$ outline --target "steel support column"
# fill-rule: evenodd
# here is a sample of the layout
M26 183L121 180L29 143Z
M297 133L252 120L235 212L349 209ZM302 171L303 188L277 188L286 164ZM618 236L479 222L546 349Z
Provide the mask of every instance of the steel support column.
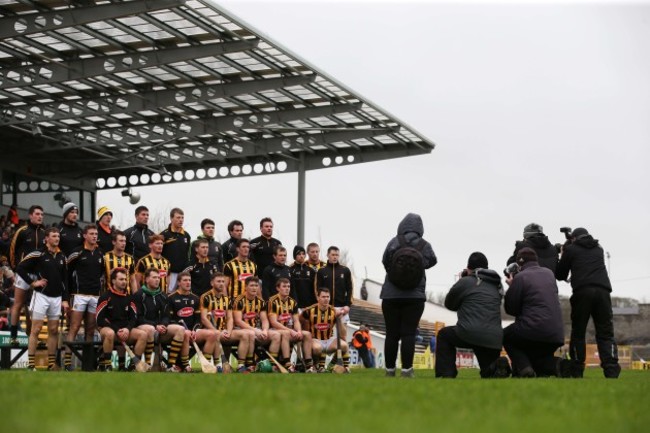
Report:
M298 190L297 213L297 233L296 237L298 245L304 246L305 224L306 191L306 174L305 153L301 151L298 166Z

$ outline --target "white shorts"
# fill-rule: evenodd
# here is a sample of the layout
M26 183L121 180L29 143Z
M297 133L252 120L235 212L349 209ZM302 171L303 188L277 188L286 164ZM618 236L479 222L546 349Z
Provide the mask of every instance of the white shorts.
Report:
M97 313L96 312L98 297L90 295L80 295L76 294L73 298L73 303L72 310L79 312L87 312L93 314Z
M167 290L167 294L171 294L175 292L176 290L176 285L177 281L178 273L174 273L170 272L167 275L168 285Z
M32 320L44 320L46 316L50 320L59 319L61 314L61 307L62 297L49 297L35 290L30 303L30 309L32 316Z
M313 340L314 342L321 345L321 353L326 353L331 344L336 341L336 337L332 337L326 340L314 339Z
M26 291L30 289L30 285L18 274L15 274L15 279L14 284L15 288Z

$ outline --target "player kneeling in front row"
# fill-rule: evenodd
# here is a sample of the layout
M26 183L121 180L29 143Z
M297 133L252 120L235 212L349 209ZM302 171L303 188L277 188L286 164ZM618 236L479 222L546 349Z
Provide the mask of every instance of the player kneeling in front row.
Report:
M317 294L317 303L303 310L300 317L303 322L303 327L311 329L312 339L312 353L315 359L319 359L319 363L318 372L325 372L325 358L327 354L335 353L337 349L336 337L332 334L338 317L344 314L344 310L340 309L336 309L330 305L330 296L329 289L323 287L318 289ZM346 374L350 372L349 364L350 358L347 342L340 338L340 343L343 364Z
M303 331L300 323L297 302L289 296L290 290L290 280L286 278L279 278L276 284L276 289L277 293L270 298L268 302L268 317L271 327L282 335L281 344L281 350L285 366L289 372L295 372L295 366L290 362L291 344L303 344L304 350L304 355L305 371L309 373L315 373L316 371L313 365L312 356L312 341L311 333L307 331Z
M277 357L281 342L282 336L279 332L270 329L267 313L266 302L258 296L260 289L260 279L254 276L251 276L245 279L245 289L244 294L240 295L235 301L233 307L233 316L235 326L239 329L253 331L255 335L253 342L263 347L268 347L269 352L273 357ZM255 371L254 360L254 344L246 355L245 365L238 366L238 373L251 372Z
M177 324L170 324L166 312L167 299L160 287L161 280L159 270L150 266L143 272L144 284L132 297L136 307L137 315L137 328L147 333L147 341L145 351L145 358L149 361L154 348L155 336L158 332L160 343L170 343L168 362L170 366L167 371L181 371L181 367L175 369L175 364L183 346L185 329Z
M207 360L212 361L213 354L216 360L220 358L221 347L218 343L220 334L216 329L200 329L200 304L199 297L190 291L192 282L190 273L185 271L178 274L176 291L169 295L167 301L167 319L171 325L176 324L183 326L185 329L185 336L181 356L184 371L190 372L191 368L189 365L189 355L190 345L192 341L196 342L199 346L203 345L202 350Z
M111 359L116 337L119 342L134 345L133 351L137 357L141 358L147 342L147 333L140 329L135 328L137 317L137 313L135 305L127 291L129 282L126 268L114 268L110 275L110 284L107 291L99 297L96 315L97 325L99 330L103 348L103 356L99 366L100 371L112 371Z
M211 277L211 289L200 297L200 304L201 324L204 329L212 329L220 332L220 342L223 346L224 358L222 365L222 371L228 374L231 370L229 362L230 346L238 342L237 353L237 358L239 366L245 366L246 358L250 351L252 357L255 341L255 335L254 330L234 329L234 323L231 298L227 296L227 289L226 278L224 274L220 272L216 272Z

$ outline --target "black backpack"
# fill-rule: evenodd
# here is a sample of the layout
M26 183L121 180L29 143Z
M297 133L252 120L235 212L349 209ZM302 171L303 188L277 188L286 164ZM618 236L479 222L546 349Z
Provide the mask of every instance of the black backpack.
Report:
M424 260L421 252L426 243L422 238L415 247L408 245L403 235L398 235L399 247L393 254L388 272L388 279L398 288L402 290L411 290L417 287L424 275Z

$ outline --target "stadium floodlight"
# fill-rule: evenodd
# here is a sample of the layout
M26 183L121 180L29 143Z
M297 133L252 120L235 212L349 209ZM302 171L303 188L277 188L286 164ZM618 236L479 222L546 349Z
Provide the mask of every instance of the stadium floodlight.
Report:
M129 201L132 205L136 204L140 201L141 197L140 193L134 191L130 188L127 188L121 191L121 195L124 197L129 197Z

